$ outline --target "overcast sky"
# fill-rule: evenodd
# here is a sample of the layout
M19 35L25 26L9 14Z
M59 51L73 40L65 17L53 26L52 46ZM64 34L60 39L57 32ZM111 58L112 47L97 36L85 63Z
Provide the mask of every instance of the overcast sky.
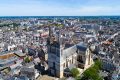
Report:
M97 16L104 15L120 15L120 0L0 0L0 16L95 16L99 15Z

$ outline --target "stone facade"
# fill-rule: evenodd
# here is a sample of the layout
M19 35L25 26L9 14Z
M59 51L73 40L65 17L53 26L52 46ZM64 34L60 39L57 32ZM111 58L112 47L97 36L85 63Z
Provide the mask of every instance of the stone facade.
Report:
M83 69L83 71L85 70L93 64L93 62L91 56L91 52L89 48L89 47L84 46L80 44L75 45L77 44L75 44L71 46L66 48L64 46L66 45L61 44L61 38L57 38L57 41L55 37L51 37L51 35L48 40L48 64L51 75L61 78L64 76L64 70L67 68L71 69L75 67L78 68Z

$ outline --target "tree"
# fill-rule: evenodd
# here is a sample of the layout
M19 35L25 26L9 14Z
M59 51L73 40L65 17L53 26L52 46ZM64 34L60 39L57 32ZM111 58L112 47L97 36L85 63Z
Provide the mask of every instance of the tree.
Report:
M84 72L82 78L80 79L76 79L79 80L103 80L101 76L99 76L99 70L100 70L102 65L100 60L96 60L94 65L88 69Z
M30 61L29 57L26 57L25 60L26 63L29 63Z
M95 61L95 65L93 66L98 68L98 70L101 70L102 66L102 62L98 59L96 60Z
M102 80L100 79L101 77L100 78L99 74L96 69L95 69L92 67L90 68L83 73L83 78L82 76L81 80L90 80L88 79L93 80Z
M80 72L79 71L77 68L72 68L71 71L71 73L74 78L78 76Z

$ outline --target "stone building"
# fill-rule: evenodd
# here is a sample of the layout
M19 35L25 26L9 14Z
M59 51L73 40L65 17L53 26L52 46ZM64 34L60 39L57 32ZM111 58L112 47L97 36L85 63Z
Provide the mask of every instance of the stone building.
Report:
M83 43L75 44L74 44L70 42L66 43L66 41L65 37L61 37L61 34L59 30L58 33L59 34L55 34L53 35L51 30L49 30L50 32L49 37L47 43L48 41L47 47L48 45L48 61L49 71L51 75L61 78L64 76L64 70L67 68L71 69L73 68L77 68L82 71L81 72L81 73L88 68L93 64L93 61L91 57L91 52L88 46L87 45L83 45Z

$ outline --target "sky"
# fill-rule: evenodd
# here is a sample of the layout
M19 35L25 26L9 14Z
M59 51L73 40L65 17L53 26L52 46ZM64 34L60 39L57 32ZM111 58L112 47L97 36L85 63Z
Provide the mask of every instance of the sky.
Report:
M0 16L103 16L116 15L120 15L120 0L0 0Z

